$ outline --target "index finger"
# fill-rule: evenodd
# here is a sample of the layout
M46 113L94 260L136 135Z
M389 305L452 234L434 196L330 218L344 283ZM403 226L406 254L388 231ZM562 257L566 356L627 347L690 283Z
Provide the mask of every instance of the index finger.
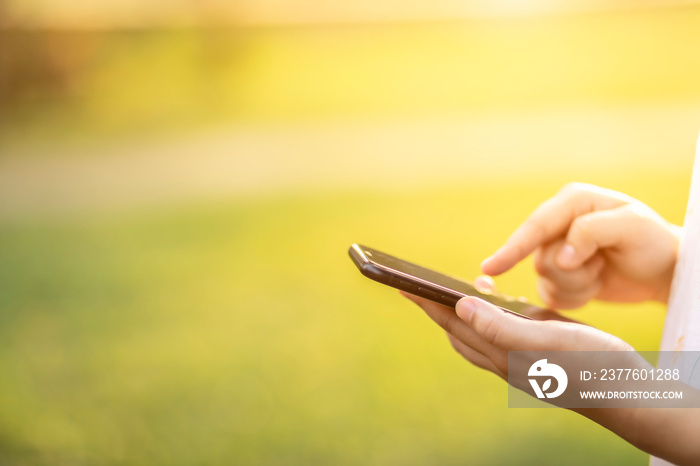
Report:
M608 209L629 203L629 199L619 193L590 185L576 183L567 186L554 196L543 203L520 225L508 239L505 244L492 255L483 261L481 265L483 272L488 275L498 275L508 270L531 253L538 247L543 244L565 235L574 219L579 216L597 210Z

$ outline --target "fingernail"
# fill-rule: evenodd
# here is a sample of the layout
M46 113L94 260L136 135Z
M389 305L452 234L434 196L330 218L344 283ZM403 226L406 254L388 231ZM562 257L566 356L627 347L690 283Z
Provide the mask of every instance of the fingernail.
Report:
M475 312L477 307L475 303L471 298L467 297L468 298L462 298L457 304L455 309L458 316L465 322L470 323Z
M565 244L560 250L557 256L557 262L562 266L569 266L575 264L576 253L575 249L570 244Z
M473 285L480 293L489 295L493 293L494 285L492 281L484 276L481 276L474 280Z

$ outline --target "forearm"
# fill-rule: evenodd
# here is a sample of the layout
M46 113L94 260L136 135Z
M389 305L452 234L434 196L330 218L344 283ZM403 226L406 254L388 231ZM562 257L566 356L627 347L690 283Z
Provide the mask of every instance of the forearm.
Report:
M636 447L652 455L680 465L695 465L700 464L700 444L697 440L700 429L700 408L604 408L596 409L588 408L574 410L615 433Z

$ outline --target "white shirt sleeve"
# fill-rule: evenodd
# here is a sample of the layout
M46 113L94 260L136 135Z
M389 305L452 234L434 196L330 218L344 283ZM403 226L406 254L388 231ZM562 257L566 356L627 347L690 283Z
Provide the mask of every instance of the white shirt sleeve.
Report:
M678 260L675 269L662 338L660 350L677 352L684 351L700 351L700 139L699 137L694 165L690 192L684 224L684 229L679 251ZM698 361L691 361L687 358L673 357L663 365L673 368L682 364L693 364ZM685 367L682 372L692 374L692 380L685 381L696 388L700 388L700 372L696 374ZM658 458L652 457L650 464L654 466L672 465Z

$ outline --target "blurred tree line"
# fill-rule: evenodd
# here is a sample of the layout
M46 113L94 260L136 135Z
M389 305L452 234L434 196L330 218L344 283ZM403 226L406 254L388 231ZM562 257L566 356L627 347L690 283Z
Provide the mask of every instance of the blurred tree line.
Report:
M5 116L20 116L23 109L51 101L79 92L79 88L81 72L94 56L100 44L104 33L96 31L71 31L29 30L4 28L0 32L0 99Z

